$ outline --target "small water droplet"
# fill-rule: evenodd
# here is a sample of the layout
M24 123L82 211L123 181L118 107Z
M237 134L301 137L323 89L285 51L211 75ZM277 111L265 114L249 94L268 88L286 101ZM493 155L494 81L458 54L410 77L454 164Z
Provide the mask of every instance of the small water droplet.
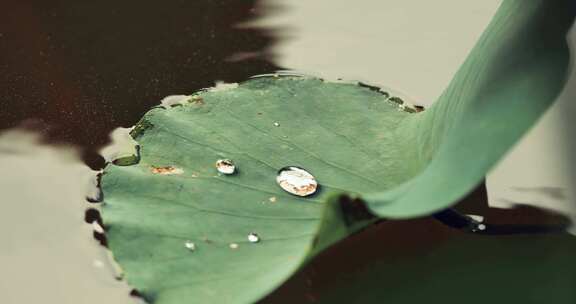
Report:
M236 249L240 246L236 243L230 243L229 246L231 249Z
M236 169L235 165L233 161L229 159L219 159L216 163L216 167L218 171L219 172L223 174L230 175L235 173Z
M256 243L260 241L260 236L259 238L258 234L254 233L250 233L249 235L248 233L248 241L252 243Z
M186 241L184 245L188 250L192 251L196 250L196 244L191 241Z
M280 125L280 123L278 122L274 122L273 125L277 127L281 126Z
M307 196L315 193L318 187L318 184L313 175L301 168L293 166L289 166L283 168L279 170L276 179L277 183L286 191L292 194L299 196Z

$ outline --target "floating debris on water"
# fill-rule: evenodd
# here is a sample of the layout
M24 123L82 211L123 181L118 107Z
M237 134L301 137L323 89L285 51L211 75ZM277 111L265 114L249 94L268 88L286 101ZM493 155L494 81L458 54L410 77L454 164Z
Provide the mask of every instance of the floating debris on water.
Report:
M274 203L278 200L277 199L274 195L273 197L270 197L269 200L270 202Z
M233 161L229 159L219 159L216 163L216 167L218 171L219 172L223 174L230 175L235 173L236 169L235 165Z
M279 170L277 175L276 180L279 186L284 190L292 194L303 197L308 196L316 192L318 184L313 175L307 171L301 168L293 166L288 166Z
M273 125L277 127L281 126L280 125L280 123L278 122L274 122Z
M236 249L240 246L236 243L230 243L229 246L231 249Z

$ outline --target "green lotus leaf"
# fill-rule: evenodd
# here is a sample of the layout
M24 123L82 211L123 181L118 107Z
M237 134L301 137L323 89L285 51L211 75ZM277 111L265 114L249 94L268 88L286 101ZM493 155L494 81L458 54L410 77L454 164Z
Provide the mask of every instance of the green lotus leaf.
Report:
M564 37L574 14L567 9L568 1L509 1L504 3L478 44L440 100L428 110L418 113L399 97L356 83L330 82L308 77L266 77L254 78L239 85L201 91L188 98L150 110L131 132L138 144L136 164L125 166L110 164L105 170L101 184L104 196L103 216L110 248L129 282L151 303L252 303L269 293L321 250L376 220L373 214L388 218L421 216L448 207L478 183L490 168L534 122L561 90L567 70L568 54ZM276 182L278 171L286 166L297 166L310 172L320 184L314 194L302 197L285 192ZM221 159L231 159L236 165L236 174L220 174L214 164Z

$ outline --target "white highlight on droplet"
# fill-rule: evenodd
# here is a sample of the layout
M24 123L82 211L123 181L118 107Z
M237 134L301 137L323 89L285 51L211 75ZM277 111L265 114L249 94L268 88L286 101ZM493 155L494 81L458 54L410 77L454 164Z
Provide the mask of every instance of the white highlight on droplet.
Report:
M186 241L184 245L188 250L192 251L196 250L196 244L191 241Z
M258 234L254 233L249 233L247 239L248 237L248 241L252 243L256 243L260 241L260 236L259 238Z

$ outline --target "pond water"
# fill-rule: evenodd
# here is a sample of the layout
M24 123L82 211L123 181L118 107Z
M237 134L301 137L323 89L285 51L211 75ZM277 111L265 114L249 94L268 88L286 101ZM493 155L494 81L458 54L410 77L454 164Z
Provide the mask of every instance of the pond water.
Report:
M129 296L130 287L118 280L105 250L91 237L93 227L84 223L85 195L92 174L105 163L97 153L109 140L110 132L118 127L129 127L166 95L187 94L221 81L235 82L280 69L292 69L331 78L341 77L390 87L427 106L441 93L492 16L500 1L433 1L367 0L360 2L320 0L268 1L189 1L171 0L156 4L139 1L99 1L95 2L26 0L2 4L0 17L0 189L3 198L0 204L0 293L3 303L136 303L140 300ZM416 296L405 296L425 284L423 296L432 297L441 291L453 291L444 285L458 279L458 273L468 275L483 269L470 266L490 255L490 265L508 265L517 255L541 260L547 267L522 274L548 277L553 283L537 297L545 297L547 291L572 283L570 274L559 276L560 264L556 244L548 238L534 257L526 252L534 248L497 241L470 242L478 237L460 234L428 218L380 224L328 250L263 302L268 303L328 303L334 290L347 285L362 294L361 286L354 285L360 271L370 267L370 261L386 259L387 278L380 278L383 285L394 286L388 295L393 303L420 301ZM487 178L488 193L479 189L472 198L484 205L506 207L518 203L559 211L569 217L576 217L574 181L576 172L576 137L570 123L575 112L576 85L568 85L560 99ZM463 294L485 294L491 290L521 292L519 288L532 285L496 266L505 281L482 276L477 280L483 286L470 286ZM503 222L549 221L554 217L527 207L517 211L491 211L492 218ZM465 243L469 251L454 250ZM442 279L430 273L447 272ZM576 296L558 291L565 299ZM503 246L496 252L489 246Z

